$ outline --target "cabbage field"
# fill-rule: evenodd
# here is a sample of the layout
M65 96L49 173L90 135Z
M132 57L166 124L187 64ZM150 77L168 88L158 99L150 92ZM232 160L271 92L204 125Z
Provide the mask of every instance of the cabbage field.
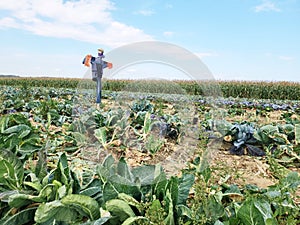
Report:
M86 80L74 79L0 78L0 225L101 225L155 224L160 225L269 225L300 225L300 93L300 85L295 83L284 83L227 82L213 83L141 81L104 81L101 105L95 105L95 83Z

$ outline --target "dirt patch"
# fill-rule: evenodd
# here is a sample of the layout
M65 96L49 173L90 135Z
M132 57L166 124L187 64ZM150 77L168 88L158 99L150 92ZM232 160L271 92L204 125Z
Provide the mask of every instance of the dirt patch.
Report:
M256 109L246 109L245 112L240 115L229 116L231 115L226 116L226 120L233 123L234 122L241 121L253 122L260 125L259 126L272 123L273 123L275 120L277 124L281 124L284 123L284 119L282 119L282 111L279 110L277 111L266 112L268 113L264 114L265 115L257 114Z
M266 188L276 183L276 179L272 176L269 170L269 166L264 158L260 158L249 156L244 155L242 156L232 155L227 151L218 150L215 154L213 161L211 162L211 166L215 172L215 176L219 176L219 178L225 179L231 184L236 184L242 186L246 184L250 184L255 185L262 188Z
M173 142L166 142L162 149L154 154L148 152L144 152L139 149L135 148L131 148L111 147L106 150L102 148L92 147L87 147L82 149L78 156L82 159L92 161L95 163L100 163L104 160L106 156L110 154L117 160L121 158L121 157L125 157L126 161L130 167L135 167L143 165L151 165L160 164L164 169L167 175L170 176L179 174L181 170L187 167L187 163L192 160L195 154L197 147L198 140L190 137L185 139L185 141L177 144Z

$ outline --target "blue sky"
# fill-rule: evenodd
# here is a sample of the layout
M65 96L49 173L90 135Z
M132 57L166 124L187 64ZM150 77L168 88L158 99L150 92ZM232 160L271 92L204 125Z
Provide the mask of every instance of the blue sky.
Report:
M86 54L97 54L97 48L104 48L106 53L122 46L141 41L157 41L171 43L187 50L198 56L209 69L216 79L229 80L237 80L300 81L300 0L217 0L213 1L205 0L149 0L145 1L137 0L74 0L70 1L54 0L13 0L0 2L0 74L12 74L26 76L83 77L87 70L80 62ZM150 76L165 76L170 79L177 73L176 79L180 78L180 73L172 68L160 65L142 65L138 64L126 68L118 74L124 78L128 76L137 78L146 74Z

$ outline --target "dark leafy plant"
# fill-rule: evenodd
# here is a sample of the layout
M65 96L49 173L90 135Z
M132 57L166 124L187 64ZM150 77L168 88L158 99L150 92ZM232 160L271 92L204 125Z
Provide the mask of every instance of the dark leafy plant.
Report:
M32 172L25 176L23 180L23 169L19 164L17 158L13 161L1 161L9 171L6 172L2 169L0 169L4 173L0 173L0 180L7 179L6 183L1 187L7 189L2 196L1 201L6 203L7 213L1 218L1 224L9 224L13 221L19 221L18 224L24 224L28 222L35 222L39 224L51 224L59 222L70 224L74 224L88 220L92 221L100 219L100 214L98 202L93 198L85 194L89 193L87 189L82 193L80 195L80 184L74 172L69 169L67 158L65 154L61 154L57 163L57 167L48 173L44 178L40 179ZM18 175L18 179L10 179L8 178L13 176L16 178ZM5 175L9 173L9 177ZM17 213L13 212L17 209ZM26 218L23 222L22 218ZM12 190L17 190L13 192Z
M154 110L154 106L152 105L150 101L144 98L145 99L140 99L135 101L131 107L131 109L133 113L144 112L150 112L150 113Z
M25 158L32 154L34 152L38 152L41 148L41 142L38 130L34 127L30 123L27 116L20 113L5 115L0 118L0 148L9 150L13 152L20 157Z
M161 206L161 209L166 213L162 220L167 224L179 224L179 220L182 216L180 209L184 208L190 189L194 182L194 176L191 174L183 174L182 178L172 177L168 179L160 166L156 165L142 166L130 169L124 159L122 158L116 164L112 156L108 156L101 165L98 165L97 169L97 173L103 183L103 204L105 204L105 208L114 216L109 220L109 224L118 224L125 223L126 220L131 221L140 220L146 222L150 219L145 217L148 211L153 209L154 205ZM147 203L147 207L143 202Z
M232 127L230 132L229 133L233 138L233 146L229 149L230 153L238 155L241 155L247 153L250 155L257 156L264 156L265 152L260 148L254 145L257 144L257 141L253 136L255 129L251 124L245 123L243 124L236 124ZM247 152L244 151L246 150Z
M208 167L202 168L205 163L200 160L196 160L193 164L194 166L193 170L197 177L197 181L194 186L195 191L194 196L191 200L191 207L186 212L191 221L196 224L243 224L249 225L258 224L268 225L271 224L298 224L300 220L299 205L296 201L295 194L300 185L300 178L297 172L288 173L275 184L266 188L261 188L255 185L246 185L242 187L232 184L230 185L225 182L220 180L216 183L212 182Z
M258 147L259 144L257 140L254 136L256 129L252 124L246 122L244 123L237 123L233 124L229 123L226 121L210 121L210 126L209 126L211 130L219 132L222 136L220 137L224 139L224 141L229 142L233 144L231 148L229 149L230 153L234 154L239 155L247 154L255 156L264 156L265 154L261 147L262 146Z

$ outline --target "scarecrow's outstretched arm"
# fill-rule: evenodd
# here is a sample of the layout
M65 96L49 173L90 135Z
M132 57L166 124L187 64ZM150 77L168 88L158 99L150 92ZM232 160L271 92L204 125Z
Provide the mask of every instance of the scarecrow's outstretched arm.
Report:
M86 56L83 60L83 62L82 62L85 66L90 67L91 63L92 55L86 55Z
M85 55L87 56L83 59L82 64L86 65L84 66L90 67L91 63L91 62L95 61L95 57L94 57L91 55ZM113 65L111 65L113 64L109 62L103 61L102 69L103 67L103 69L107 67L110 69L111 69Z
M103 61L103 68L107 68L106 67L110 69L113 67L113 64L110 62Z

